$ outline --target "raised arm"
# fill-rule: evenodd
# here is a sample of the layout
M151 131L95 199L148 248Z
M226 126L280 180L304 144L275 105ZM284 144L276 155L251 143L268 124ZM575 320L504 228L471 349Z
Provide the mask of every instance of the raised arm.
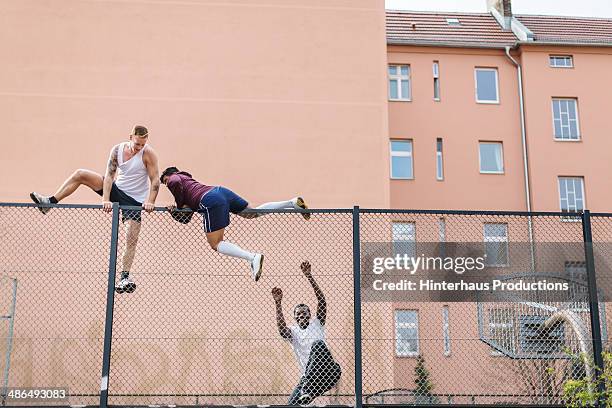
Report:
M282 309L282 298L283 294L281 289L277 287L272 289L272 294L275 301L276 309L276 317L277 325L280 336L288 340L292 340L291 331L287 326L284 317Z
M107 212L112 211L112 204L110 201L110 195L113 183L115 178L118 165L118 153L119 145L116 145L111 149L103 183L103 196L102 200L103 210Z
M307 261L303 261L300 267L306 278L307 278L313 289L317 298L318 303L317 308L317 317L322 325L325 325L326 315L326 303L325 296L312 275L311 270L311 264Z
M159 191L160 185L158 163L158 159L156 154L153 149L149 147L145 151L143 155L143 161L145 166L147 170L148 176L150 180L150 184L149 195L145 203L143 203L143 208L148 212L154 211L155 206L155 201Z

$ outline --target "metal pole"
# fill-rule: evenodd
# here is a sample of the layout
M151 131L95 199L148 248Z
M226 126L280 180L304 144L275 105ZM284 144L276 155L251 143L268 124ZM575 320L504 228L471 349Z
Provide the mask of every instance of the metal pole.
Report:
M590 214L590 210L585 210L582 217L584 246L585 250L585 256L587 273L591 328L594 358L595 365L602 371L604 368L603 356L602 353L603 349L601 333L599 306L593 248ZM605 394L605 385L603 381L598 381L598 391L603 399ZM596 369L596 379L601 380L600 371Z
M10 366L14 329L14 323L16 304L17 283L17 279L13 278L12 281L12 300L10 313L8 317L9 319L9 325L7 345L7 349L5 365L4 374L4 381L2 397L2 405L5 405L6 400L8 391L8 387L10 370Z
M117 256L118 231L119 227L119 207L118 203L113 203L111 241L109 258L108 281L107 293L106 316L104 343L100 397L100 408L108 408L108 391L112 337L115 280Z
M355 408L362 408L363 400L362 344L361 329L361 298L360 259L360 217L359 206L353 206L353 262L354 284L354 326L355 368Z

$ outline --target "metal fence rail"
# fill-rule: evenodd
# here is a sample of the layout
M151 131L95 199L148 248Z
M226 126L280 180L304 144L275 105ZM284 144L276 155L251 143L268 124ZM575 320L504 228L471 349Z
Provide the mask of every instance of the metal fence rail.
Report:
M3 405L42 405L40 400L17 401L6 397L10 389L67 387L70 396L60 403L67 405L135 406L158 405L286 405L302 375L291 344L278 333L273 287L283 289L282 306L287 325L294 325L294 305L307 304L314 319L318 304L317 292L300 265L309 260L312 275L326 299L325 345L331 356L316 354L327 367L311 378L324 378L326 393L315 400L317 405L338 406L451 405L472 404L481 405L562 406L564 385L568 380L598 375L587 359L601 365L601 351L608 347L608 324L605 306L611 260L612 214L525 213L521 212L352 209L313 210L308 222L295 210L263 210L255 220L234 216L224 238L246 249L265 254L264 274L258 283L252 281L247 261L221 255L209 248L198 214L188 223L177 222L163 207L142 215L142 224L130 273L138 288L132 293L116 293L114 289L122 271L128 236L122 213L136 208L114 206L113 213L105 213L96 205L55 205L45 216L32 204L1 203L0 212L0 376ZM434 251L444 256L459 256L463 249L481 247L494 262L488 270L508 282L533 279L561 270L569 277L570 295L567 299L549 298L539 292L521 299L413 298L411 294L388 298L365 289L372 279L370 264L379 251L416 256Z

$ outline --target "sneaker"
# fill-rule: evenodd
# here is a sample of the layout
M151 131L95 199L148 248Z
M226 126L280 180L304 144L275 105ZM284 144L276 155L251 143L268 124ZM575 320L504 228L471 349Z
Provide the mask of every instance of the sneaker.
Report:
M300 209L304 210L308 209L308 207L302 197L298 197L293 200L294 208L296 209ZM303 212L305 213L301 213L301 214L305 220L309 220L311 216L311 214L307 212Z
M129 278L122 278L116 286L115 288L116 292L120 294L125 293L132 293L134 292L136 288L136 284Z
M39 205L38 208L42 213L43 214L47 214L51 209L51 207L46 205L51 205L49 197L45 196L43 196L35 192L31 192L30 197L34 202L35 203Z
M312 399L311 395L307 393L303 393L298 397L297 402L298 404L303 406L311 403L313 399Z
M264 258L264 254L255 254L255 256L252 262L251 263L251 268L252 276L255 282L256 282L260 279L262 272Z

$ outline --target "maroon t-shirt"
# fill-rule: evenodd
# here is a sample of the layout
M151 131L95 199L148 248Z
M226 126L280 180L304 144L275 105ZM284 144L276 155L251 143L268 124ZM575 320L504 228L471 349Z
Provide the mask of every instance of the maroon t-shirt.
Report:
M202 196L214 188L214 186L208 186L200 183L193 179L190 173L181 171L168 176L166 185L174 196L177 206L179 209L186 205L190 208L195 211L199 210L199 206Z

